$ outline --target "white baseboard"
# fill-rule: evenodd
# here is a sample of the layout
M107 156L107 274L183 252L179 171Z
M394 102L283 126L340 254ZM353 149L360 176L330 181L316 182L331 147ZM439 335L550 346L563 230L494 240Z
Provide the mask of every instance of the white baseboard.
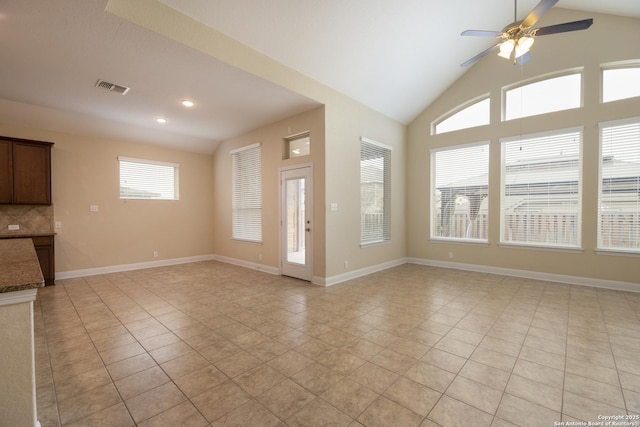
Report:
M534 271L505 268L474 264L470 264L417 258L408 258L406 262L415 264L438 267L461 270L479 272L538 280L601 288L623 291L636 292L640 292L640 283L625 282L600 279L576 276L564 275Z
M398 259L333 276L325 278L317 276L313 277L311 283L322 286L330 286L398 266L406 263L493 274L578 285L623 291L640 292L640 283L626 282L557 274L472 264L416 258L401 258ZM158 267L213 260L265 272L274 275L281 275L280 271L277 267L273 267L238 259L217 255L204 255L171 259L77 270L56 273L56 279L66 279Z
M360 269L351 271L338 275L325 278L318 277L314 277L312 283L324 286L330 286L374 273L398 266L407 263L407 259L405 258L398 259Z
M74 270L62 272L56 272L56 279L66 279L104 274L114 273L128 271L157 267L175 265L195 262L213 260L215 255L200 255L202 256L197 256L169 259L145 262L101 267L88 269Z
M222 262L251 269L263 271L270 274L276 275L280 275L280 270L276 267L267 266L263 264L256 263L224 256L217 255L213 255L213 259Z

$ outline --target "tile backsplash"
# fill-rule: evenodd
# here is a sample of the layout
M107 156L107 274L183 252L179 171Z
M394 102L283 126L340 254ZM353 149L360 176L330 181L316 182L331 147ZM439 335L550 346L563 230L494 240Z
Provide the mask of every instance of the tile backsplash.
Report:
M0 237L27 234L46 234L53 233L53 222L54 214L53 205L0 205ZM19 225L19 230L15 231L8 230L9 225Z

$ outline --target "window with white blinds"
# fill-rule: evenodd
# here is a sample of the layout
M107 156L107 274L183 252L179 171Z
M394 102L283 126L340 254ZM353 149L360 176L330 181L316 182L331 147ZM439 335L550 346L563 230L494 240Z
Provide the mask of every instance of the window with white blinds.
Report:
M178 200L178 177L179 165L174 163L161 162L123 157L118 157L119 163L120 189L120 199L147 199Z
M390 225L391 172L391 147L363 137L361 139L360 174L361 216L361 245L383 242L389 240L391 236Z
M501 140L502 152L501 207L501 242L538 246L580 248L581 241L582 129L572 129L549 133Z
M487 241L488 221L488 187L489 145L486 141L481 143L431 150L431 199L431 238L438 239L456 240Z
M598 248L640 253L640 117L630 120L605 123L600 125L600 182L598 218Z
M231 151L232 161L232 238L252 242L262 242L262 183L261 160L261 145L258 143Z

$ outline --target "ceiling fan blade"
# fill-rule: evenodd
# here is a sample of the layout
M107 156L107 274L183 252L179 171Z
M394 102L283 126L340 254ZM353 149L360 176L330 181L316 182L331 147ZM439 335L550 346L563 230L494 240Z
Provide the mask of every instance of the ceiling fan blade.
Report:
M492 37L496 37L500 36L501 32L499 31L476 30L475 30L467 30L461 33L462 36L477 36Z
M526 52L526 53L522 55L515 60L518 65L522 65L528 62L532 59L532 54L531 56L530 52Z
M500 43L499 43L482 52L460 65L462 67L467 67L471 65L486 55L498 49Z
M534 8L520 24L523 29L526 29L531 27L547 12L560 0L541 0L539 4Z
M539 29L534 30L534 35L539 36L567 32L587 29L591 26L593 22L593 18L578 21L570 22L538 28Z

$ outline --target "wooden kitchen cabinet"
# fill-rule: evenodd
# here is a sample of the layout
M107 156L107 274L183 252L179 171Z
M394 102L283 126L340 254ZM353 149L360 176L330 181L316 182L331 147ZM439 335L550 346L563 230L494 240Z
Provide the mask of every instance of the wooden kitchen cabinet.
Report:
M0 204L9 204L51 205L51 149L53 143L4 137L0 137Z
M45 285L53 285L55 280L55 263L54 240L54 236L38 236L32 238L34 246L45 282Z

